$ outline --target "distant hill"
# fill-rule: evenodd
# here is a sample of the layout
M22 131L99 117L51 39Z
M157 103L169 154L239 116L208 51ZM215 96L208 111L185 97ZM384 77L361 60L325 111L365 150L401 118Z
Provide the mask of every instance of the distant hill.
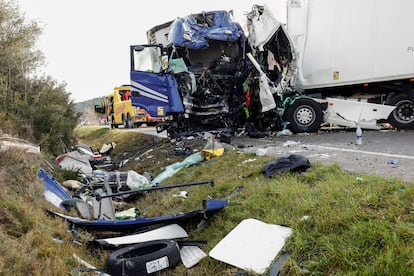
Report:
M85 101L75 103L76 107L76 111L79 112L83 112L85 110L90 109L92 108L93 110L95 104L99 104L98 103L100 99L98 98L95 98Z
M94 98L89 100L76 103L75 102L76 110L77 112L82 113L81 118L81 123L94 125L99 124L99 122L102 116L99 115L94 112L94 106L100 102L100 98Z

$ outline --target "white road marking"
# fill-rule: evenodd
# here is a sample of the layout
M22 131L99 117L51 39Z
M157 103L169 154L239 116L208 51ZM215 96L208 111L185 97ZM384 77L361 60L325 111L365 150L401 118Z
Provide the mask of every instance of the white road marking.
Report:
M381 156L395 158L407 159L411 159L414 160L414 156L410 156L397 154L393 154L376 152L365 151L353 149L339 148L334 147L322 146L315 145L305 144L306 147L311 148L321 149L339 151L343 152L358 153L372 155L376 155Z

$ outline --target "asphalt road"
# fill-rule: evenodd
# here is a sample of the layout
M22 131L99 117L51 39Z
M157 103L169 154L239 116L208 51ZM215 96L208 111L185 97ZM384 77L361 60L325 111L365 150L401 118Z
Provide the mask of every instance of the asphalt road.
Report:
M337 164L345 171L362 174L362 173L378 175L388 178L396 178L411 182L414 182L414 130L400 131L383 131L363 130L363 137L361 145L356 145L356 136L355 131L349 131L339 129L333 130L321 131L317 133L303 134L296 134L288 136L270 137L258 139L250 138L246 136L232 138L232 144L238 146L243 146L243 150L249 152L253 152L259 155L264 155L276 157L286 156L290 154L299 154L308 158L311 163L318 162L325 164ZM133 130L149 135L154 135L162 137L166 137L165 131L158 135L153 127L141 127Z
M337 164L345 171L357 173L362 173L378 175L390 178L397 178L408 181L414 182L414 131L373 131L363 130L363 137L361 145L356 145L356 136L355 131L333 130L329 131L322 131L318 133L293 135L259 139L251 139L244 137L238 137L233 139L233 143L239 143L247 146L246 151L276 157L285 156L291 154L299 154L305 156L312 162L320 162L326 164Z
M160 132L162 133L157 133L155 127L148 127L145 125L144 125L137 128L129 129L129 131L134 131L149 135L157 136L158 137L167 138L167 134L166 131Z

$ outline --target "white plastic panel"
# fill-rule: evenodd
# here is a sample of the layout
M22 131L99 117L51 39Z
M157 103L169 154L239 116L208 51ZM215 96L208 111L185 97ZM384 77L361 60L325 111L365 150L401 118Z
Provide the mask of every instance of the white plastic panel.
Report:
M284 245L286 239L292 234L292 229L287 227L271 224L267 224L255 219L245 219L237 226L209 252L209 256L213 258L246 270L251 270L257 273L261 274L265 272Z

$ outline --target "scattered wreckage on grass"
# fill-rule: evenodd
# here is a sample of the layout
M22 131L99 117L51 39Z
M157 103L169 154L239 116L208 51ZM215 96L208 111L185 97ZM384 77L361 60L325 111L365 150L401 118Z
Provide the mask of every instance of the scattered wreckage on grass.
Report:
M54 211L48 210L49 215L67 220L74 234L79 229L96 232L106 232L123 233L125 235L111 238L93 240L89 243L110 249L117 249L108 256L104 273L108 272L112 275L138 275L148 275L157 271L175 266L181 260L187 268L192 267L207 255L198 247L202 242L181 241L177 242L173 239L189 237L187 233L177 223L183 224L196 219L203 221L229 205L229 199L211 199L203 200L203 209L155 217L129 217L119 218L116 214L111 199L125 194L138 193L207 184L214 187L214 180L201 182L162 186L116 193L111 194L111 188L106 180L105 187L108 191L102 195L97 194L92 200L79 198L75 199L49 174L41 168L38 175L44 181L45 193L45 198L57 207L67 210L75 206L82 216L87 215L89 219L71 216ZM77 257L75 257L81 264L96 271L97 269ZM228 197L231 199L240 189ZM92 206L87 203L92 201ZM177 245L180 244L181 250Z
M114 163L109 156L109 154L116 145L115 143L111 142L110 143L102 145L101 149L98 152L93 150L90 146L86 145L76 145L70 148L66 148L64 153L56 157L56 161L62 169L72 170L76 170L82 173L87 174L92 174L92 171L98 169L108 170L112 170L116 169L119 165Z
M134 219L122 220L117 220L113 218L89 220L70 216L52 211L48 211L51 215L62 218L68 222L68 223L76 228L81 228L87 230L96 231L122 232L126 233L134 231L138 231L152 225L168 224L180 222L187 220L199 218L205 218L222 209L229 204L229 200L222 200L208 199L203 202L203 209L186 212L182 212L170 215L154 217L139 217Z
M80 216L76 217L60 212L48 210L49 215L66 220L75 234L81 229L95 233L118 233L113 237L96 238L87 242L90 246L97 246L105 250L111 251L106 261L106 267L100 272L115 275L128 275L127 271L132 273L138 271L145 275L175 266L181 261L187 269L194 266L203 258L208 256L245 270L250 270L261 273L268 268L290 234L292 229L282 226L266 224L263 229L273 233L271 239L258 230L265 223L256 220L254 230L259 234L246 236L246 229L240 226L236 228L213 248L208 255L200 248L200 241L176 240L189 237L181 225L189 221L200 220L198 229L202 229L207 219L229 205L231 199L235 197L244 187L239 187L230 195L222 199L211 199L203 200L203 209L153 217L139 217L136 207L115 213L115 198L122 201L129 200L128 195L189 186L207 185L214 186L214 180L170 185L152 185L147 179L144 186L140 181L146 178L134 177L134 181L139 179L139 185L129 186L130 190L124 191L118 189L119 185L125 185L131 172L106 172L102 186L88 187L95 192L86 197L84 186L71 184L75 189L73 198L61 188L59 183L45 171L41 170L39 177L43 178L51 193L56 192L54 205L64 210L76 209ZM301 156L291 156L284 159L278 159L265 165L262 172L269 178L282 171L298 171L305 170L310 165L307 159ZM243 256L231 254L228 252L238 252L241 238L251 247ZM254 250L257 244L263 244L263 238L267 239L265 244L269 245L270 239L275 246L266 251L260 250L260 254ZM213 150L221 147L213 147L204 153L209 158L220 156L222 152ZM82 264L93 268L82 260L77 260ZM255 256L261 256L259 261L255 260ZM249 262L245 262L244 258L248 258Z
M70 224L74 233L79 229L97 232L109 232L124 233L124 235L108 238L92 239L88 244L98 246L111 251L106 261L106 267L102 270L98 269L74 255L77 261L91 270L112 275L149 275L160 270L175 267L181 260L185 267L190 268L197 264L201 259L207 256L199 247L207 242L203 241L175 240L189 237L187 233L178 223L182 224L190 220L199 219L204 220L229 205L229 200L243 189L239 188L226 199L209 199L203 201L203 209L187 212L182 212L172 215L117 220L108 216L108 209L98 204L95 209L99 210L99 217L95 219L89 220L70 216L50 210L47 211L52 216L64 219ZM53 179L46 171L42 170L38 174L44 181L49 191L62 195L60 184ZM55 200L54 205L61 208L64 202L69 195L63 192L60 203ZM159 189L192 185L200 185L200 183L185 184L159 187ZM97 200L101 202L112 197L104 197ZM212 184L211 180L202 184ZM100 212L107 212L103 215ZM50 200L50 196L46 198Z
M43 168L39 172L39 177L43 179L45 188L45 198L57 207L67 210L73 207L77 210L81 217L74 217L52 211L48 211L51 215L62 218L67 221L74 227L94 231L127 232L136 231L148 226L164 224L187 220L195 218L204 218L226 207L230 202L226 199L213 199L203 200L203 209L186 212L182 212L175 214L149 218L138 217L135 208L131 208L130 212L125 211L126 217L122 214L118 215L115 211L115 202L111 199L117 199L123 201L127 199L129 195L133 195L142 194L148 192L179 188L192 186L207 185L214 186L214 181L212 180L161 186L150 185L148 180L145 181L148 186L142 184L144 177L134 184L133 189L125 191L121 191L118 185L110 185L108 173L101 188L95 188L85 185L74 191L74 198L52 177ZM112 176L120 176L120 172L111 173ZM86 194L84 187L93 189ZM138 180L135 176L134 180Z
M154 217L141 217L136 208L125 209L128 207L117 203L131 203L129 195L143 194L148 192L175 189L190 186L209 185L214 187L214 180L168 185L160 185L159 182L170 176L171 172L166 173L160 172L159 177L153 178L154 182L132 171L123 172L113 171L103 172L103 183L95 179L97 176L89 176L81 181L64 181L66 187L71 190L69 194L45 169L39 170L39 178L43 179L46 191L45 198L62 211L48 210L48 214L66 221L76 236L78 230L91 231L98 236L112 233L111 238L96 238L86 243L111 251L106 262L106 267L100 272L115 275L125 275L126 271L142 271L142 276L174 266L181 260L185 267L189 268L195 265L203 258L207 256L200 247L205 241L174 240L186 238L189 236L180 225L199 221L197 229L203 229L211 216L228 206L230 202L243 188L239 187L232 194L225 198L203 200L201 209ZM192 154L186 157L183 161L171 165L174 172L181 168L220 156L224 153L224 147L211 136L203 150L197 153L197 158ZM96 271L97 269L77 257L75 257L81 264ZM78 212L78 217L65 213L74 210ZM88 145L81 148L89 149ZM187 194L182 198L188 198Z

